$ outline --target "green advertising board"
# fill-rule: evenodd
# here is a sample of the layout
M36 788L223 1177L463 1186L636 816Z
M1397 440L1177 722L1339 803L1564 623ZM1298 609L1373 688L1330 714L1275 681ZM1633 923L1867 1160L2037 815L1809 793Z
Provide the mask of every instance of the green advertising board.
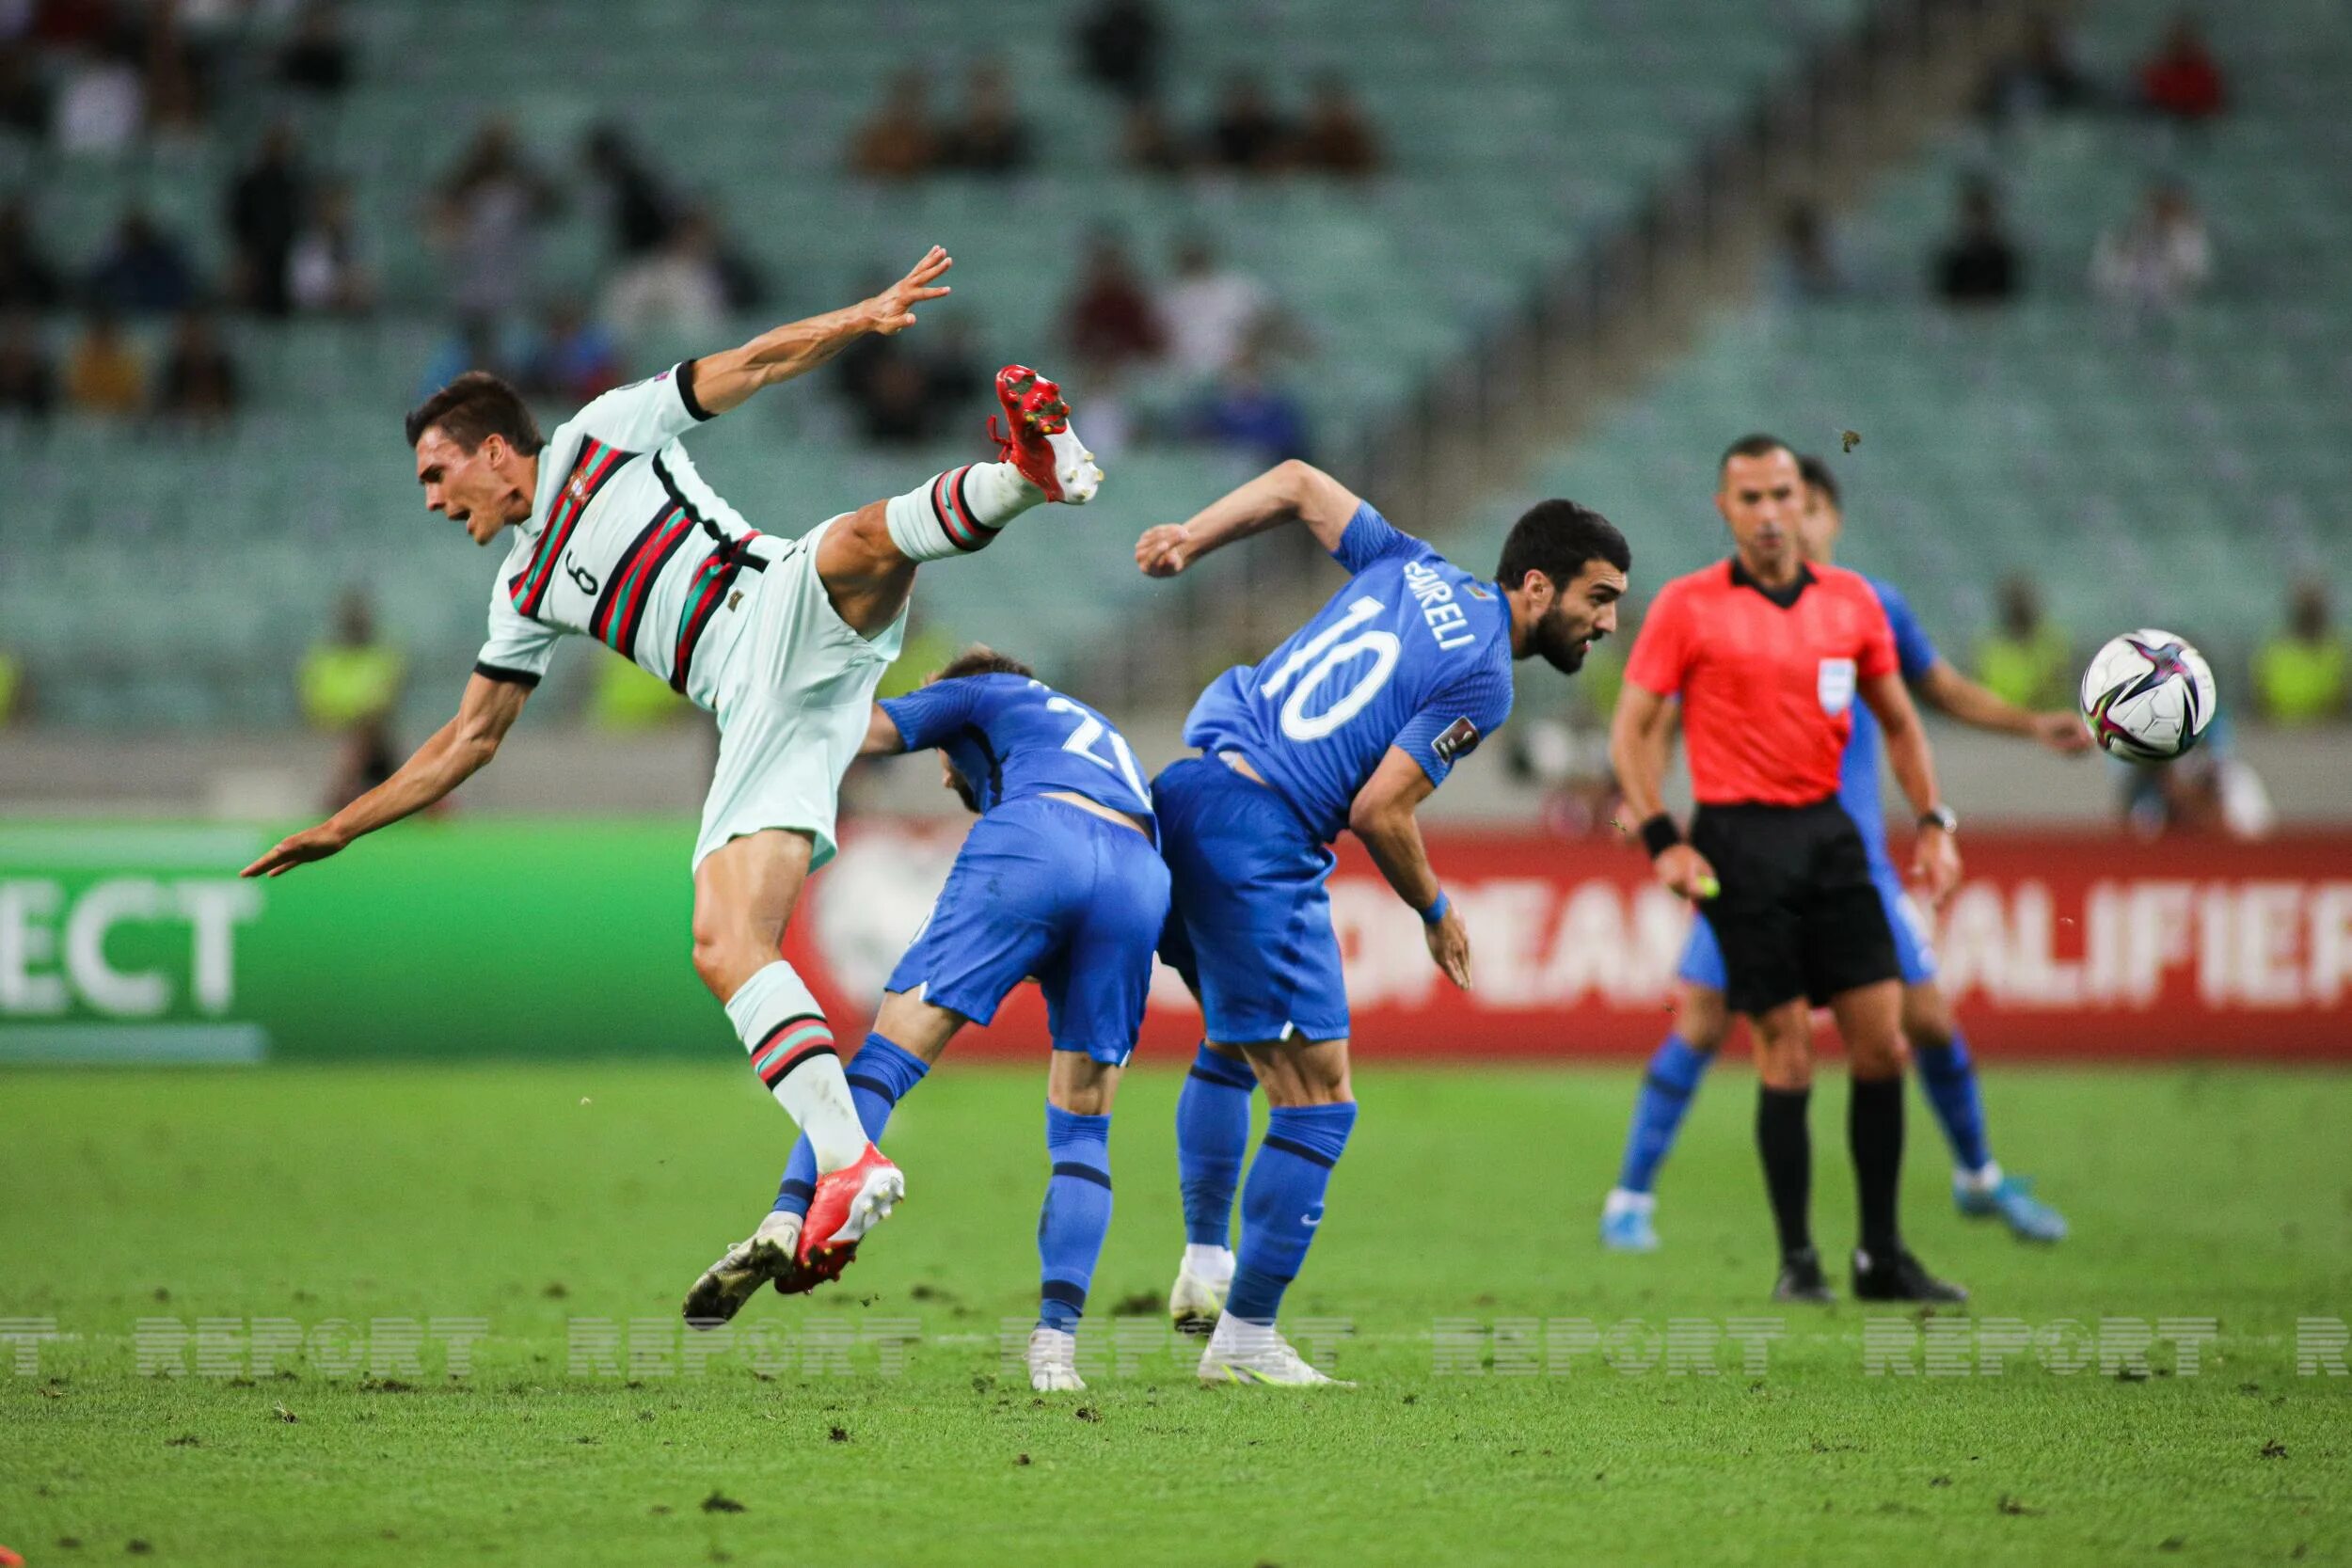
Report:
M230 1062L604 1053L724 1058L738 1049L724 1016L697 981L690 960L691 821L421 819L364 839L339 856L271 880L241 881L236 873L277 837L264 828L119 822L0 822L0 1062Z

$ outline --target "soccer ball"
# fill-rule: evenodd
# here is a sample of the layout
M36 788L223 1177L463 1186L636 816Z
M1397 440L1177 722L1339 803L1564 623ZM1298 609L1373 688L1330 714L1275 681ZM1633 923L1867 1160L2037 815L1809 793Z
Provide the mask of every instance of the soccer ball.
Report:
M2145 628L2115 638L2099 650L2083 676L2080 690L2081 711L2098 746L2110 753L2140 764L2172 761L2192 748L2209 725L2217 708L2217 689L2207 660L2182 638L2164 630Z

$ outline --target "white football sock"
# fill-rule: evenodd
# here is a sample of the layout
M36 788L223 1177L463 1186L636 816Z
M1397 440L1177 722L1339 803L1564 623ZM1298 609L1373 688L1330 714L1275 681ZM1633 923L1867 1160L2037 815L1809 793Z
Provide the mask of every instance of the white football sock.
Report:
M2003 1173L1997 1162L1991 1162L1979 1170L1972 1171L1962 1169L1956 1170L1956 1174L1963 1184L1976 1192L1990 1192L1999 1185Z
M921 487L886 502L885 517L890 537L905 556L917 562L973 553L993 543L998 531L1019 514L1045 501L1044 492L1021 475L1012 465L999 462L974 464L940 474Z
M750 1053L754 1069L810 1141L820 1174L855 1163L867 1143L830 1031L813 994L789 963L780 959L758 970L725 1004L726 1011Z
M1621 1188L1613 1188L1606 1197L1604 1214L1610 1217L1628 1212L1646 1213L1654 1211L1655 1194L1639 1194Z
M1187 1243L1184 1250L1183 1268L1207 1284L1220 1288L1230 1285L1235 1267L1235 1255L1228 1248L1201 1243Z

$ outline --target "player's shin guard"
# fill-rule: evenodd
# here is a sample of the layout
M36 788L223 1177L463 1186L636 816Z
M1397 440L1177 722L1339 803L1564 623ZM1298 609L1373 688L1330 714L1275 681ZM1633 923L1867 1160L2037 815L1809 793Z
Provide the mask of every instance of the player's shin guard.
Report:
M1875 1259L1894 1259L1901 1249L1898 1215L1904 1128L1904 1092L1900 1076L1880 1080L1853 1080L1851 1085L1848 1123L1850 1149L1854 1165L1859 1204L1860 1249Z
M1299 1270L1324 1214L1324 1199L1332 1168L1343 1152L1358 1113L1353 1101L1333 1104L1274 1107L1243 1196L1243 1231L1236 1270L1225 1308L1229 1317L1262 1325L1274 1324L1284 1291Z
M725 1004L726 1011L747 1049L755 1073L797 1123L813 1147L818 1170L828 1171L852 1164L862 1154L866 1141L835 1050L833 1035L812 992L789 963L780 959L758 970Z
M1008 463L977 463L939 474L922 487L888 500L885 507L886 525L893 542L908 559L919 562L970 554L986 547L1009 520L1045 499L1044 493Z
M1041 1273L1040 1326L1074 1334L1112 1214L1112 1190L1107 1150L1110 1117L1079 1115L1047 1105L1046 1125L1051 1175L1040 1219L1038 1243Z
M1180 1093L1176 1119L1179 1170L1187 1242L1195 1245L1221 1248L1231 1247L1231 1219L1250 1131L1250 1101L1257 1079L1247 1062L1212 1051L1204 1041L1197 1050L1196 1060Z
M1994 1164L1980 1096L1971 1054L1963 1038L1956 1030L1945 1043L1914 1045L1920 1084L1950 1145L1956 1169L1968 1176L1979 1176Z
M1696 1051L1677 1035L1670 1035L1650 1059L1633 1114L1617 1184L1624 1193L1645 1194L1651 1191L1657 1173L1673 1146L1691 1101L1711 1060L1711 1053Z
M845 1076L866 1139L879 1145L897 1102L927 1074L928 1065L878 1033L870 1033L846 1070ZM806 1215L812 1200L818 1173L815 1152L805 1134L795 1143L782 1179L773 1211Z
M1809 1213L1811 1158L1808 1120L1809 1088L1788 1090L1759 1085L1756 1133L1782 1255L1811 1247Z

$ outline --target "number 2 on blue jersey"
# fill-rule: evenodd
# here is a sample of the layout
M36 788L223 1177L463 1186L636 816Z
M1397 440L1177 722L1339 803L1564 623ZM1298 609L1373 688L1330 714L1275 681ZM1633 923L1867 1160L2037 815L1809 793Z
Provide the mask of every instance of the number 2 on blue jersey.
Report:
M1137 797L1148 801L1151 798L1127 741L1115 731L1107 731L1105 725L1077 704L1057 694L1047 703L1048 711L1076 715L1081 721L1064 743L1062 748L1105 769L1121 775ZM1107 736L1116 760L1106 759L1093 750L1095 743Z
M1261 689L1267 698L1279 697L1304 672L1279 712L1283 734L1296 741L1314 741L1333 735L1375 697L1393 673L1401 654L1401 642L1394 633L1377 628L1346 635L1383 610L1381 602L1367 595L1352 600L1341 619L1297 649L1267 678ZM1306 704L1339 665L1366 652L1374 654L1374 661L1357 679L1357 683L1320 715L1308 716Z

